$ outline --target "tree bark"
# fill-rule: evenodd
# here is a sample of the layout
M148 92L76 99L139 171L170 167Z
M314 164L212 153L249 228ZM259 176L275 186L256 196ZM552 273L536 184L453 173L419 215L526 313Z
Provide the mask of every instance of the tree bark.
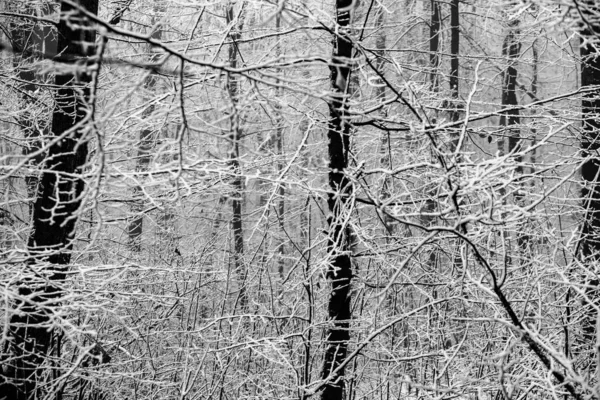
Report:
M449 83L451 94L453 101L451 116L451 120L454 122L458 121L460 114L458 101L459 97L459 66L460 32L460 17L459 0L452 0L450 7L450 29L451 33L450 50L451 55L450 62L450 74ZM458 140L456 138L454 141L456 146Z
M330 190L327 201L329 211L328 224L329 228L328 249L331 259L327 275L331 282L331 291L328 307L328 315L332 325L328 330L326 337L326 347L322 378L328 380L321 394L321 400L342 400L345 390L345 368L339 368L346 358L350 332L351 307L350 286L352 278L352 267L349 251L350 231L346 221L352 189L352 185L346 174L350 141L350 125L346 118L347 105L346 101L349 85L350 67L353 45L348 36L352 8L355 3L351 0L336 0L335 8L337 28L333 40L333 53L330 78L334 93L329 104L330 117L328 129L329 175Z
M86 18L82 17L77 8L65 3L61 3L61 20L58 25L58 46L61 62L68 65L63 72L57 73L55 82L58 87L51 131L55 142L49 146L33 210L33 225L28 241L29 259L21 272L22 276L18 289L20 298L16 303L17 310L11 317L9 331L11 339L8 351L12 359L2 367L0 381L0 393L9 399L22 400L43 398L44 383L38 383L38 378L43 379L43 365L50 348L53 331L52 315L56 312L63 294L62 287L71 258L77 213L82 202L84 181L81 176L88 154L85 121L89 119L87 105L90 95L90 84L92 80L91 57L95 52L95 32ZM90 13L97 14L98 0L82 0L78 3ZM72 70L78 65L77 74Z
M533 42L531 47L532 51L532 78L530 91L537 99L538 85L538 74L539 57L537 40L536 38ZM534 147L531 152L530 160L531 162L531 169L530 173L533 174L535 171L535 166L537 162L537 149ZM537 142L537 129L534 127L531 128L532 144L532 148ZM532 111L533 114L536 111Z
M585 266L589 266L589 270L594 272L596 277L587 280L587 288L586 313L582 325L584 347L593 348L596 341L596 324L597 314L589 302L600 303L598 289L599 282L597 269L593 266L600 260L600 158L597 153L600 148L600 91L596 90L585 95L582 101L582 137L581 146L582 154L585 159L581 169L583 181L582 193L584 214L579 245L579 254ZM590 22L584 25L582 34L583 40L580 50L581 60L581 88L600 85L600 55L597 50L597 41L600 37L600 23L596 22ZM587 12L600 11L599 7L588 1ZM596 40L595 46L585 39ZM587 21L595 21L592 17ZM589 357L593 360L594 356Z
M503 113L500 118L500 125L507 128L504 136L508 136L508 153L517 150L521 142L519 125L520 123L520 112L516 108L518 101L516 92L517 84L517 73L516 63L520 53L521 45L518 38L519 32L519 20L513 20L509 22L509 30L503 44L502 53L508 63L507 67L503 74L502 97L502 105L504 109L512 107ZM504 155L504 139L499 142L499 152ZM522 168L517 164L517 172L522 172ZM517 163L521 161L520 157L516 159Z
M441 13L440 6L437 0L431 0L431 10L430 33L429 41L430 63L431 70L430 77L433 92L437 92L439 88L439 77L438 73L440 63L439 50L441 23Z
M520 116L520 112L517 108L518 104L517 93L517 85L518 71L516 65L520 55L521 45L519 38L520 32L519 26L521 21L515 19L508 22L508 32L503 42L502 53L508 63L506 69L503 73L502 96L502 109L509 109L501 114L500 121L500 125L505 128L500 140L498 142L498 148L500 155L505 154L505 142L504 137L508 137L508 153L519 152L521 145L521 134L519 125L521 121ZM519 230L516 234L517 247L517 251L522 251L526 249L529 240L527 235L523 234L524 230ZM518 186L514 193L514 200L517 205L522 206L523 198L522 190L518 182ZM516 163L515 172L519 175L523 174L522 160L522 156L516 155L514 158ZM510 263L511 256L507 255L507 262Z
M284 256L286 252L283 238L285 234L285 201L286 187L283 182L278 182L277 214L279 229L279 236L276 242L276 246L278 250L277 270L282 283L285 277L284 274L285 267ZM276 102L276 135L275 139L276 143L278 159L277 164L277 175L279 176L284 168L284 159L283 136L284 122L280 104ZM281 31L281 14L277 13L275 20L277 33ZM276 81L280 99L283 99L283 91L279 84L279 78ZM282 56L280 43L278 40L276 51L278 57ZM282 74L282 70L278 70L278 74Z
M132 251L137 252L141 252L141 237L143 233L143 206L144 202L141 198L144 192L139 184L133 190L133 202L132 211L136 212L129 222L127 229L129 240L129 245ZM136 179L143 179L143 173L147 171L149 167L151 159L151 151L156 138L152 138L156 131L149 122L146 126L140 133L136 164L136 172L142 173ZM144 81L144 89L151 93L155 90L158 78L152 70ZM149 104L142 114L142 119L146 120L150 118L154 112L155 106L151 98ZM158 40L162 40L162 26L160 25L151 31L150 38ZM156 63L161 59L159 53L153 52L153 47L149 45L151 54L149 62ZM157 13L161 9L155 3L154 12ZM154 27L154 17L152 26Z
M455 123L459 120L462 107L459 101L459 74L460 30L460 0L452 0L450 4L450 70L449 83L451 100L450 101L450 120ZM461 151L458 148L460 140L459 135L460 127L451 129L450 134L451 141L450 148L453 151Z
M239 145L242 134L241 122L238 108L240 87L238 77L233 74L228 74L228 89L232 104L232 111L230 115L230 121L229 138L231 145L229 157L229 163L234 175L232 184L234 193L231 197L232 203L232 224L234 247L234 267L239 279L239 301L242 311L247 310L248 302L246 287L247 270L244 261L244 243L242 209L244 195L243 190L244 186L241 171ZM234 14L234 3L230 2L226 11L226 20L228 24L235 24L230 29L228 36L232 42L228 49L228 57L230 66L234 69L238 67L238 42L241 36L241 30L243 26L242 17L236 18ZM243 15L243 4L239 15Z

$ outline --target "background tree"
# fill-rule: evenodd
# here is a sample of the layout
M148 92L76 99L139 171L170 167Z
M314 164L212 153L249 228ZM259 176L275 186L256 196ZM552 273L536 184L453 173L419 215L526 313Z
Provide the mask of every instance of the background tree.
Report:
M146 126L140 131L136 162L136 170L140 172L140 176L136 178L142 181L139 185L135 187L132 195L134 199L133 211L135 213L127 228L132 251L140 252L141 248L141 242L143 231L143 225L144 193L142 187L144 179L144 175L148 170L152 155L151 151L153 146L159 139L159 135L155 130L156 127L151 125L153 121L151 118L155 108L152 97L150 97L150 103L142 114L142 119L149 120ZM159 41L162 39L162 30L160 18L161 11L156 1L152 11L153 15L150 21L150 38ZM154 91L159 79L155 71L149 70L144 80L143 86L151 95ZM148 46L150 54L149 61L151 65L159 66L161 55L152 46Z

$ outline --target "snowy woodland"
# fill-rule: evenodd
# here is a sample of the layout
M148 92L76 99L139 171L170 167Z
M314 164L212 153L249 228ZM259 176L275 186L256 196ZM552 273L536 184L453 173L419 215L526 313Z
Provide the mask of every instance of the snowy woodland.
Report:
M460 399L464 400L600 399L600 4L593 0L1 0L0 5L0 400L157 400L318 399L325 400Z

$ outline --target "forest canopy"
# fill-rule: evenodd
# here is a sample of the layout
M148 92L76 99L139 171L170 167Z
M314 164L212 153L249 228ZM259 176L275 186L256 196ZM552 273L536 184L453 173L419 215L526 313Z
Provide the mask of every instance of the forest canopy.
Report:
M147 0L5 0L0 3L0 400L294 399L600 399L600 6L593 0L305 0L225 0L203 1Z

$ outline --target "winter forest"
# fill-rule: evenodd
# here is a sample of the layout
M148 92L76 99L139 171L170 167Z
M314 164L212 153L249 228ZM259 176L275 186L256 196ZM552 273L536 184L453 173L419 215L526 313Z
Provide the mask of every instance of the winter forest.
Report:
M0 5L0 400L320 399L324 400L461 399L600 399L600 5L593 0L1 0Z

